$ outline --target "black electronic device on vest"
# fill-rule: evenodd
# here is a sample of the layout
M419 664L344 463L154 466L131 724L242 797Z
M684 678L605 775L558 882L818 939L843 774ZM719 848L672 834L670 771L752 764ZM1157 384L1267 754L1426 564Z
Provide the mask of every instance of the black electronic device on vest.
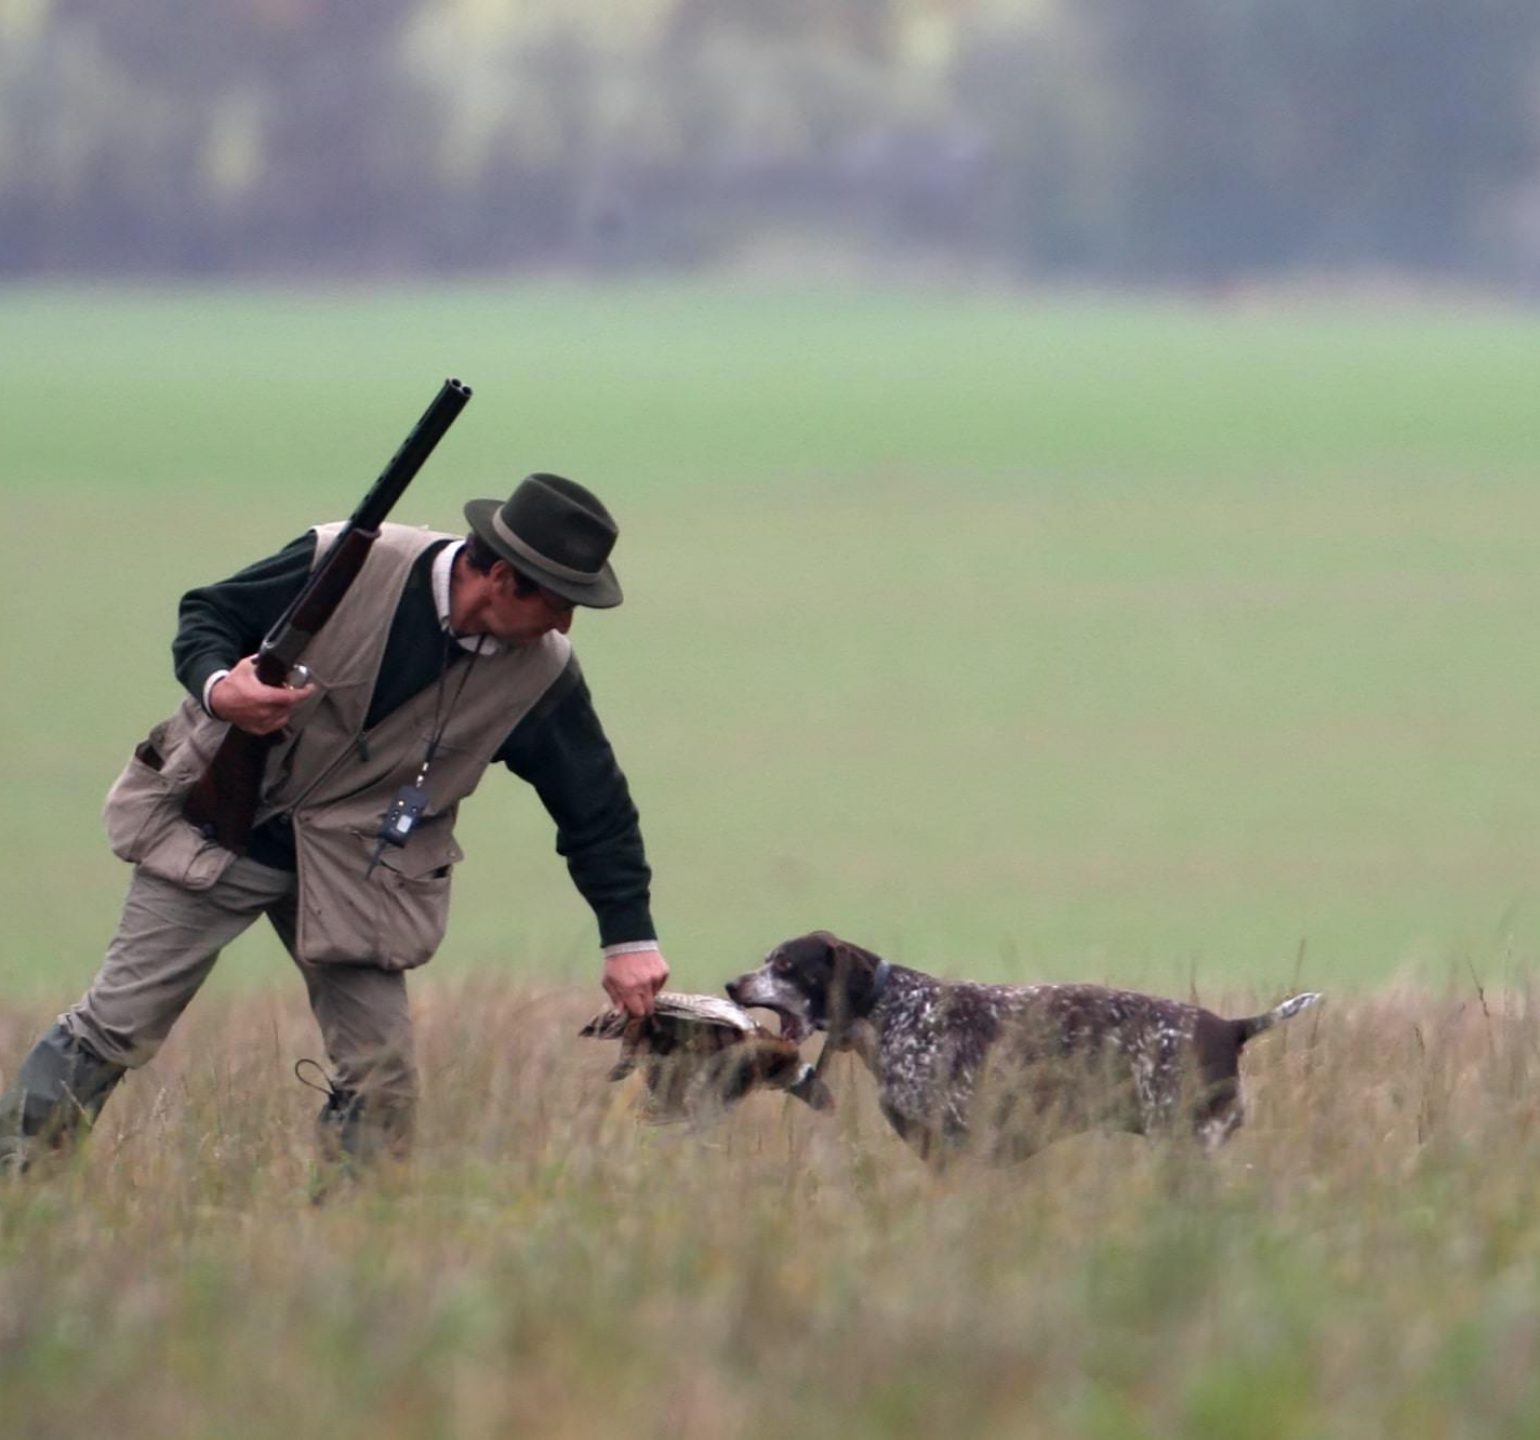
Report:
M380 861L386 845L401 847L406 844L417 822L428 809L428 794L417 784L404 784L398 791L381 819L375 850L370 862L370 872Z

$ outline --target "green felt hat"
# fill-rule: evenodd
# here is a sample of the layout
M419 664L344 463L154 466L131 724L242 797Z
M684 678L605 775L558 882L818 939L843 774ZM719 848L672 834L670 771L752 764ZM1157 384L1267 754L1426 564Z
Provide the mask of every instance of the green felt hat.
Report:
M544 588L576 604L598 609L618 606L624 596L608 559L618 535L618 525L600 501L582 485L555 474L535 473L523 479L506 502L487 499L472 500L464 506L464 514L472 529L500 558Z

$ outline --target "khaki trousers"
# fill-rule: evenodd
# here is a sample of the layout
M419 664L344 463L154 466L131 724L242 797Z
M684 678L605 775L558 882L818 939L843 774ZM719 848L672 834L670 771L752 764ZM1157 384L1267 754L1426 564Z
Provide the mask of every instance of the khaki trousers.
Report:
M192 892L136 867L117 931L96 979L80 1002L59 1019L69 1032L103 1059L133 1068L152 1058L213 967L222 948L265 914L293 958L294 952L296 876L239 857L210 889ZM386 1109L410 1111L417 1093L405 975L366 965L309 965L297 960L338 1086Z

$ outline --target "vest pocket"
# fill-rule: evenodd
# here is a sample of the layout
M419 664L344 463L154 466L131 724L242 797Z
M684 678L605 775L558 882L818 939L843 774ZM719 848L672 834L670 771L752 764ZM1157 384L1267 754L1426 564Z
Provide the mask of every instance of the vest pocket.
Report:
M463 857L444 816L440 822L424 821L405 847L387 847L379 863L370 869L376 837L354 829L327 831L302 822L296 825L300 896L300 921L296 944L303 962L319 964L366 964L389 970L404 970L425 964L440 946L447 928L453 866Z
M103 809L103 818L111 849L119 858L136 862L142 850L145 834L166 804L172 788L172 782L164 773L164 750L167 722L161 722L135 750L128 763L108 792Z
M103 817L111 849L118 857L141 866L147 872L191 890L207 889L214 885L235 857L184 819L181 806L197 772L188 773L188 763L199 759L173 732L172 720L157 725L137 748L105 798Z

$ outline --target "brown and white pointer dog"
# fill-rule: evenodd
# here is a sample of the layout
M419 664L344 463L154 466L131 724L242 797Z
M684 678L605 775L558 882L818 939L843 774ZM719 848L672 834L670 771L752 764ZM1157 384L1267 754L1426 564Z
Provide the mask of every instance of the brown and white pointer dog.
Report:
M799 1041L817 1029L828 1033L827 1046L855 1050L876 1078L880 1108L897 1133L931 1163L940 1164L970 1148L995 1161L1022 1159L1055 1137L1096 1127L1147 1134L1188 1130L1210 1151L1224 1142L1243 1122L1238 1063L1245 1042L1320 1000L1318 993L1299 994L1261 1015L1231 1021L1189 1003L1083 984L1015 986L946 981L888 961L824 930L777 945L760 967L726 984L735 1003L777 1012L785 1038Z

